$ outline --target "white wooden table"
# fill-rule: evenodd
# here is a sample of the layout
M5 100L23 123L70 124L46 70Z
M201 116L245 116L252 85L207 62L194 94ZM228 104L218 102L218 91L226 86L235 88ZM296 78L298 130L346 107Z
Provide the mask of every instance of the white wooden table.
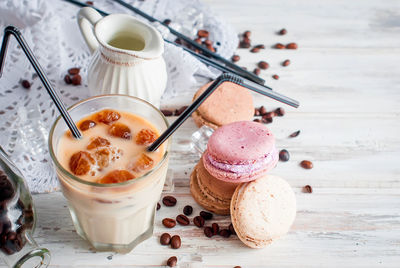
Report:
M273 172L288 180L296 192L298 211L295 223L288 235L262 250L248 249L234 236L228 239L218 238L209 239L194 225L166 230L160 222L165 217L175 217L187 203L193 205L197 214L200 210L189 194L189 174L199 157L182 147L196 128L192 120L188 120L174 137L170 167L173 171L175 187L173 193L178 199L178 205L173 208L162 207L157 216L154 236L126 255L111 253L95 253L74 231L65 200L61 193L34 195L39 219L35 237L38 243L50 249L52 256L51 267L101 267L162 266L170 256L177 255L180 267L231 267L238 265L245 267L400 267L400 22L400 1L363 0L295 1L232 0L206 1L240 31L251 30L253 44L265 44L267 48L256 55L242 49L237 52L242 58L238 63L252 70L260 59L270 62L270 68L260 74L274 89L300 101L302 106L298 109L286 108L287 114L270 125L277 138L278 147L288 149L292 157L288 163L279 163ZM159 235L166 231L182 236L182 248L175 250L159 245ZM286 43L294 41L300 45L298 50L275 50L268 48L277 42ZM272 109L280 104L255 95L256 103ZM297 165L303 159L313 160L314 170L304 170ZM216 221L222 226L230 224L229 217L216 217ZM302 193L301 189L306 183L313 187L313 194ZM301 133L297 138L287 139L288 134L301 129ZM289 31L287 35L279 36L274 33L284 27ZM279 63L288 58L293 63L284 69ZM189 102L190 97L171 104L177 106ZM274 73L280 75L280 80L270 79Z

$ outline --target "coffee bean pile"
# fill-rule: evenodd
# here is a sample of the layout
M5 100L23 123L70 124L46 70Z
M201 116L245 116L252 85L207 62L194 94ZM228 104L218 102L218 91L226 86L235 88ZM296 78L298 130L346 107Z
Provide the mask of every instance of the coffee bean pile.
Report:
M267 124L268 124L273 122L273 118L277 116L280 117L284 116L285 114L285 110L282 108L281 107L269 112L267 110L264 106L260 106L262 107L255 108L254 115L256 117L260 117L262 118L257 118L252 121L262 123Z
M80 68L76 67L72 68L71 67L68 71L68 74L65 75L64 80L66 84L71 84L75 86L80 85L81 85L81 81L82 79L79 73L80 72Z
M162 112L164 116L168 117L169 116L179 116L185 111L188 106L183 106L178 109L172 110L165 109L161 109L161 113Z
M206 48L210 51L213 52L217 52L217 48L214 46L214 42L213 41L209 39L210 35L209 31L208 31L204 29L199 29L201 30L198 30L196 38L194 38L194 41L200 45L201 45ZM196 52L196 53L203 54L203 52L183 40L179 38L175 39L175 43L182 45Z

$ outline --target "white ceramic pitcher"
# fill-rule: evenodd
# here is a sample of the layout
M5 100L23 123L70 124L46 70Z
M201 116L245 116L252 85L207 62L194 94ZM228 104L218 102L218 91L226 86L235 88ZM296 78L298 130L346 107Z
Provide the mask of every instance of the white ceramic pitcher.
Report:
M134 18L134 17L124 14L112 14L103 18L95 9L88 7L83 7L78 14L78 23L82 34L89 48L93 55L93 57L88 69L88 86L92 95L109 94L125 94L138 97L151 103L158 108L160 104L160 99L166 87L167 77L166 66L162 55L164 51L164 42L159 32L153 27Z

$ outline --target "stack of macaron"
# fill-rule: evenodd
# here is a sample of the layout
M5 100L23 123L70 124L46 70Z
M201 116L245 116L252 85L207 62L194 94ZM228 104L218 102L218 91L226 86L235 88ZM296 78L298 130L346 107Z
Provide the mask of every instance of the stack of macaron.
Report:
M212 135L208 141L207 148L199 162L194 169L191 175L190 186L191 193L196 202L206 209L220 215L231 215L232 223L240 240L248 246L254 248L261 248L288 231L294 220L296 212L296 203L294 194L289 184L282 179L268 174L275 166L279 158L273 134L263 124L249 121L239 121L219 127Z
M224 82L206 99L192 115L194 121L198 127L205 125L214 129L233 122L246 120L251 121L254 115L254 106L252 96L248 89L231 82ZM213 82L210 82L199 89L194 96L193 101L199 97Z

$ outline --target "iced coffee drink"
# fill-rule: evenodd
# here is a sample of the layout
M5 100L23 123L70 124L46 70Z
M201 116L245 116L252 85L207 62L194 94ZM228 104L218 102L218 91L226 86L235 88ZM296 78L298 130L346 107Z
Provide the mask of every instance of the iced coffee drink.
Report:
M55 124L50 135L50 147L64 195L67 199L73 220L78 233L92 244L97 250L109 250L121 252L128 252L137 244L151 236L153 231L155 210L158 201L164 184L168 163L168 142L154 152L148 152L147 147L168 127L165 119L160 112L147 103L138 99L126 96L111 95L95 97L79 104L72 108L70 112L83 136L81 140L74 139L69 130L60 126L62 123L59 119ZM83 112L78 120L74 118L79 111ZM94 110L86 106L95 106Z

